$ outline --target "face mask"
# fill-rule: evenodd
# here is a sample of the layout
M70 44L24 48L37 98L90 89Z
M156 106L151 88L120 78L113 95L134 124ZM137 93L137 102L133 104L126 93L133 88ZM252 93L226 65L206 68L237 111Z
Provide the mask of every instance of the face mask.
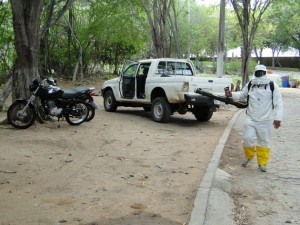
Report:
M260 77L266 75L266 71L260 70L255 71L255 74L253 74L257 77Z

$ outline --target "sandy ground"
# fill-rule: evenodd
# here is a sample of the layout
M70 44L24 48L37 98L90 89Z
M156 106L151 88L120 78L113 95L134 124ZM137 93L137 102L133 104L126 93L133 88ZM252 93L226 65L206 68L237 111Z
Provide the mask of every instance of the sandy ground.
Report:
M175 114L167 124L154 123L149 112L144 112L142 108L126 108L120 107L116 113L109 113L104 110L101 96L96 96L95 100L99 108L94 119L90 122L77 126L71 126L64 121L61 124L61 128L57 128L56 121L35 125L26 130L19 130L7 125L0 125L0 225L7 225L51 225L55 224L108 225L128 224L133 225L151 225L155 224L170 225L180 225L188 223L199 184L204 174L212 154L228 122L237 109L231 107L221 108L209 122L198 122L192 114L181 115ZM5 113L0 113L0 120L5 119Z

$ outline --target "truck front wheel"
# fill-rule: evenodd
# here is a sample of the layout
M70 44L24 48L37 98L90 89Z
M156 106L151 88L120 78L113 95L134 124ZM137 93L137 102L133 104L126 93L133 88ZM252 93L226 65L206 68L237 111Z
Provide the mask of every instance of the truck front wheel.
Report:
M112 90L109 90L105 92L104 97L104 107L107 112L115 112L117 110L117 106L118 106Z
M158 97L156 98L155 98L152 105L151 110L152 117L155 122L164 123L168 122L170 118L171 112L171 108L169 104L166 99L167 98L162 97Z
M199 121L209 121L211 118L213 114L213 112L211 111L197 111L199 112L194 112L194 114L195 118Z

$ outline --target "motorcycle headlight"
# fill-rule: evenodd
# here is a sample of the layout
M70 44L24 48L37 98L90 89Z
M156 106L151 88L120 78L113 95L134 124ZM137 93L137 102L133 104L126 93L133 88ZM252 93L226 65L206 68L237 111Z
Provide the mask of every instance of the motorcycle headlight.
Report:
M29 84L29 89L30 91L34 91L38 88L39 84L39 83L38 79L34 79L30 85Z

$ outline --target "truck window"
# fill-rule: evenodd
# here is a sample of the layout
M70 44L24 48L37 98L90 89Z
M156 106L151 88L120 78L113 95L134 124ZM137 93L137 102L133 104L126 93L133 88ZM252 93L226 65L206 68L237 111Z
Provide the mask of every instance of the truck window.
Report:
M158 67L156 73L157 74L177 75L193 75L191 66L189 63L183 62L177 62L171 61L165 62L167 61L161 61L160 63L159 61Z
M164 73L166 69L166 62L164 61L160 61L157 68L156 74L164 74Z
M192 72L192 70L190 65L191 64L187 63L180 62L176 64L176 75L193 75Z
M148 73L151 63L143 63L141 64L140 65L140 66L138 70L138 74L139 76L143 75L146 76L148 75Z
M138 64L134 64L130 65L124 72L123 75L126 76L131 76L131 77L135 76L135 73L137 69Z

